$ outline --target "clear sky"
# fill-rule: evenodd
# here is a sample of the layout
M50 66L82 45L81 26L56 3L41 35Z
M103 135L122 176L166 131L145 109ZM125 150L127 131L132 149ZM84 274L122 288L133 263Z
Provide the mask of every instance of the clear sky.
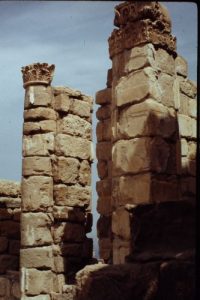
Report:
M0 60L0 179L21 180L21 152L24 94L22 84L21 67L36 62L44 62L57 65L52 86L63 85L78 89L84 93L94 96L96 91L103 89L106 85L107 70L112 66L108 54L108 45L107 40L114 28L113 24L114 8L118 1L38 1L0 1L0 35L1 39ZM172 19L173 34L177 37L177 50L189 63L189 78L196 81L197 53L197 7L195 3L189 2L162 2L168 9ZM94 183L96 176L94 174Z

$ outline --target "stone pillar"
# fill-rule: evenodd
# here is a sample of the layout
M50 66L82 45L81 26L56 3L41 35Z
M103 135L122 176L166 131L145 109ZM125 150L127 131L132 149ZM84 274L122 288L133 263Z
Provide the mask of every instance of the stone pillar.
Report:
M101 216L98 223L100 251L101 257L114 263L124 263L126 256L133 253L137 248L138 227L136 223L138 210L138 206L146 206L148 211L150 205L166 202L172 203L183 199L183 189L186 188L185 194L190 194L194 200L194 178L195 174L194 167L194 159L189 158L189 152L185 153L182 159L186 166L188 177L182 177L181 153L180 134L182 138L182 146L190 147L194 158L195 146L195 133L192 129L195 124L195 92L191 94L192 83L182 78L187 76L183 61L177 57L176 48L176 40L171 34L171 20L165 7L157 2L137 2L126 2L116 6L114 24L119 29L114 29L109 40L109 51L112 62L112 68L108 74L108 89L96 93L96 103L101 105L97 112L97 118L101 121L97 126L97 157L102 168L99 168L100 183L97 184L97 191L99 195L98 205ZM182 182L187 180L187 188ZM180 95L180 83L183 87ZM192 98L185 101L186 96ZM101 156L109 153L109 157ZM104 198L104 205L100 206ZM111 163L107 163L111 158Z
M54 278L53 243L52 232L54 219L53 216L53 185L52 156L54 153L54 139L56 127L56 114L52 107L53 94L50 86L55 66L52 65L36 63L22 68L24 86L25 90L25 104L23 132L22 194L21 231L20 272L21 270L21 291L22 295L21 299L32 299L33 296L38 296L37 299L41 299L50 300L50 294L54 288Z

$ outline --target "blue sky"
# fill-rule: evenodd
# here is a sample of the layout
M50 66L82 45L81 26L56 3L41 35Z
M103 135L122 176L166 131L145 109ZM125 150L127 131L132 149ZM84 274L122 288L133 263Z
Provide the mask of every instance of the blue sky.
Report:
M107 40L114 28L113 24L114 8L119 2L115 1L46 1L0 1L0 34L1 38L0 61L0 155L0 179L21 180L21 152L24 94L22 84L21 67L34 62L44 62L56 64L55 76L52 85L63 85L78 89L87 94L94 96L96 91L104 88L106 84L107 69L111 68L111 62L108 55L108 45ZM162 2L169 10L172 20L173 33L177 38L177 47L178 53L188 60L189 67L189 78L196 81L197 51L197 7L195 3L187 2Z

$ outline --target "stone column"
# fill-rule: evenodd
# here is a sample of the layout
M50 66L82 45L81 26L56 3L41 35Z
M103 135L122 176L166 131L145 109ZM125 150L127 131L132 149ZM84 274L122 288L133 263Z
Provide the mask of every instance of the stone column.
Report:
M21 246L20 257L21 287L22 299L31 299L34 295L38 299L50 300L50 294L54 288L54 275L53 271L54 267L52 246L53 246L52 230L53 224L53 189L52 166L52 155L54 152L54 138L56 127L56 113L51 106L53 95L50 85L52 79L55 66L44 63L37 63L22 68L24 86L25 90L25 104L23 132L23 151L22 182L22 202L21 225Z

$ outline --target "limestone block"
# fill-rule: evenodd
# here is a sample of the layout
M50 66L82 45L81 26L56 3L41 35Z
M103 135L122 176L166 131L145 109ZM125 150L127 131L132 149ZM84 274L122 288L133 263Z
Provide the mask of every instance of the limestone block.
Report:
M188 154L189 146L187 142L187 140L182 138L181 141L181 156L187 156Z
M55 139L55 150L57 155L62 155L66 156L75 157L82 159L86 159L90 160L92 159L91 154L91 142L82 138L78 137L75 137L63 134L58 134Z
M24 120L27 121L31 121L48 120L55 120L57 119L57 115L55 111L53 109L49 108L41 107L37 107L39 108L29 109L24 111Z
M190 122L192 130L192 136L191 137L195 139L197 138L197 120L193 119L190 119Z
M53 106L56 111L67 112L68 112L71 104L71 99L70 99L68 94L64 93L62 93L54 97L53 104Z
M37 85L33 86L29 86L26 88L25 97L25 108L41 106L45 107L50 106L53 96L52 88L50 87L51 86L47 87L43 85Z
M101 90L96 93L96 104L103 105L103 104L107 104L111 103L112 99L112 90L111 88L107 88L102 90Z
M23 125L23 132L25 135L39 133L56 132L56 121L52 120L42 120L44 121L34 122L25 122Z
M19 257L20 247L20 240L10 240L9 243L9 253L14 255L18 255Z
M84 211L79 208L75 207L61 206L54 206L53 209L53 215L56 220L67 220L71 222L83 223L85 220L85 216Z
M7 237L0 236L0 253L2 253L6 252L6 251L8 247L8 241Z
M96 147L96 151L97 159L100 160L110 160L111 158L111 152L112 146L111 142L99 142L101 143L97 143Z
M13 220L19 222L20 222L21 208L21 202L20 204L20 208L17 208L13 209L13 213L12 211L13 215Z
M3 196L13 196L17 197L16 196L21 194L21 189L20 184L19 182L4 180L0 180L0 195Z
M69 157L68 158L64 157L58 157L56 162L54 162L53 167L53 175L55 182L70 183L76 183L78 178L79 170L79 162L77 159Z
M91 196L91 188L89 187L82 187L77 185L71 186L67 186L63 184L59 184L54 186L54 196L55 204L58 205L63 205L75 207L77 206L80 207L86 207L89 205Z
M20 235L20 226L19 222L16 222L12 220L3 220L2 222L1 220L0 232L0 236L3 236L16 239L19 239Z
M167 74L163 73L161 73L158 78L159 88L160 86L161 98L161 102L165 105L169 107L174 107L174 94L173 90L174 84L174 78L171 76Z
M52 133L47 133L43 134L38 134L31 136L24 136L23 141L23 156L47 156L54 151L54 134Z
M46 246L42 247L37 247L25 249L21 249L20 252L20 263L21 267L43 269L52 269L53 267L53 253L52 246Z
M103 179L105 180L97 181L96 184L96 190L99 197L104 197L109 196L111 195L112 187L112 183L111 179Z
M135 103L139 102L147 97L147 96L154 99L159 100L160 96L160 92L159 88L157 84L157 80L155 72L152 68L148 67L147 68L135 72L125 77L122 77L119 81L115 89L115 95L114 95L116 106L120 107L123 105L130 103Z
M42 157L36 156L34 157L25 157L22 162L22 174L23 176L38 175L47 175L51 176L52 174L52 170L51 159L48 157Z
M14 281L12 285L11 292L11 293L15 298L16 299L20 299L21 294L20 287L20 283L18 281Z
M188 110L189 112L189 116L194 117L192 118L197 118L197 100L195 99L190 99L189 104Z
M124 176L122 176L118 179L113 180L112 187L112 201L116 208L117 207L121 205L130 204L150 203L151 201L151 177L150 173L146 173L148 174L143 174L131 176L122 177Z
M196 178L194 177L182 177L180 181L181 188L181 192L183 196L192 196L196 195Z
M169 156L169 147L167 143L163 139L159 137L153 138L137 138L126 141L125 140L121 140L115 143L113 147L112 153L113 165L113 174L117 175L129 173L136 174L142 172L151 170L159 173L161 172L165 172Z
M125 71L124 73L125 69L124 71L125 65L125 52L121 52L123 53L119 53L112 58L112 71L113 77L112 75L113 79L113 85L115 85L115 83L116 79L117 79L124 75Z
M53 233L54 241L55 243L59 243L64 241L66 242L70 241L77 242L81 242L84 240L85 234L85 229L83 225L74 223L73 223L66 222L56 223L53 229Z
M91 128L91 124L85 120L77 116L70 114L67 115L67 116L59 120L58 121L58 132L61 133L68 134L74 136L79 136L87 139L91 139L92 130Z
M46 294L50 294L53 289L53 274L51 271L47 270L48 271L44 270L40 271L35 269L27 269L23 268L24 276L24 282L25 280L24 288L27 295L32 295ZM45 295L43 296L46 297ZM33 299L35 298L34 296Z
M180 82L179 78L175 77L174 80L173 87L174 103L174 107L177 111L178 110L180 109Z
M177 56L175 60L175 66L176 72L179 76L180 75L184 77L187 77L188 75L188 65L186 60L181 56Z
M112 220L112 216L100 216L100 217L97 222L97 235L99 239L106 238L111 238L112 231L111 230Z
M51 177L39 176L31 176L31 177L22 179L22 189L23 193L22 210L25 211L45 211L49 208L53 206L53 180Z
M97 125L96 129L97 139L98 142L103 141L110 141L111 139L111 121L112 120L108 119L101 122L98 122Z
M108 176L108 163L104 160L99 160L97 163L97 167L98 175L100 179L103 179Z
M96 112L96 116L98 120L102 120L109 119L111 116L111 105L104 105L100 107L99 107Z
M180 94L180 105L179 112L180 114L188 116L189 114L189 104L190 98L185 95L181 93Z
M57 87L53 87L53 91L55 96L62 94L65 94L70 96L71 97L75 97L82 98L84 96L81 92L81 91L70 88L71 87L56 86Z
M10 293L10 283L9 279L4 277L0 277L0 296L8 296ZM2 300L4 299L6 298L2 298Z
M54 272L58 273L56 274L60 273L64 273L65 272L66 258L65 258L62 256L55 256L54 259Z
M118 207L112 214L112 232L119 237L125 240L130 240L131 238L131 214L123 207Z
M191 137L192 135L192 129L191 118L187 116L180 114L178 114L178 118L179 132L181 137Z
M112 256L112 242L110 238L103 238L99 240L99 254L100 258L104 260L106 263Z
M57 256L61 256L61 255L65 257L71 257L75 256L76 257L80 257L82 255L82 251L83 245L82 243L74 243L70 242L68 243L63 243L60 245L54 245L55 251L54 255ZM59 259L58 260L59 262Z
M50 245L52 242L52 238L50 228L53 219L51 214L47 214L40 212L38 213L22 213L21 216L21 245L24 246L41 246Z
M184 79L184 81L182 77L179 78L180 84L180 88L181 92L185 94L189 97L191 98L195 98L197 94L197 85L195 81L192 81L188 79Z
M197 150L197 144L194 142L189 142L188 145L189 150L188 151L188 158L192 160L196 160Z
M23 296L22 300L51 300L50 296L48 295L42 294L42 295L30 297L31 296Z
M126 256L128 256L131 252L131 245L130 241L126 241L115 237L113 241L113 264L124 264L125 262Z
M185 175L197 176L196 175L196 161L194 160L189 159L185 157L182 157L181 162L181 173Z
M123 109L119 117L119 127L118 125L119 136L123 138L125 137L130 138L130 137L145 136L159 135L167 138L171 137L177 132L175 114L164 106L151 99L147 99L147 100L141 103L130 106L127 108Z
M125 51L124 55L125 63L124 71L127 73L143 68L148 66L152 66L152 68L155 64L154 58L155 52L155 50L152 44L145 44L147 45L135 47L129 50Z
M174 75L175 73L175 61L172 55L171 55L165 50L161 48L157 49L159 50L154 51L155 58L155 62L156 68L157 68L162 72L166 73L170 75Z
M79 183L83 185L91 185L91 168L90 164L87 160L83 160L80 164L79 175Z
M0 205L1 203L3 207L6 207L8 209L7 212L9 215L13 214L13 209L18 208L20 208L21 204L21 198L10 197L6 196L0 196ZM8 208L11 208L11 210L9 209ZM21 191L20 192L21 194Z
M71 102L70 111L75 115L77 115L81 117L90 117L90 111L91 105L88 103L77 99L73 99Z
M179 201L180 199L180 194L179 183L176 177L163 178L157 177L158 178L154 177L156 178L152 178L151 188L151 192L152 202L156 203L172 201Z
M102 215L107 216L108 216L112 213L113 209L111 201L111 196L104 196L106 197L102 197L98 198L97 203L97 212Z
M1 255L0 256L0 274L4 274L5 273L9 270L15 270L15 271L19 269L19 257L12 255L3 254Z

